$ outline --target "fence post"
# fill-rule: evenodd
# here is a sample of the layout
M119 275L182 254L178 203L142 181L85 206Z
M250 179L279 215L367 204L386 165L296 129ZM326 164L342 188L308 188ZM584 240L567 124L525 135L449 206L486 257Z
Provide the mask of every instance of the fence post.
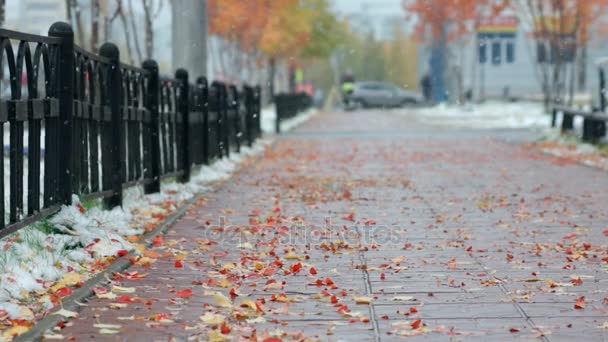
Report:
M230 157L230 133L231 129L230 125L229 112L228 93L227 84L221 82L220 90L221 96L220 95L221 106L220 104L222 120L223 152L222 157Z
M246 116L245 114L245 119L247 134L247 142L249 147L252 147L253 141L253 136L254 130L253 124L254 120L253 113L253 101L252 88L245 84L243 87L244 100L245 110Z
M201 98L202 104L201 110L203 117L203 156L203 163L208 166L209 162L209 129L210 131L209 122L209 94L208 83L206 77L202 76L197 78L197 86L199 89L202 99Z
M49 36L60 38L62 41L58 49L58 53L57 94L59 105L59 122L58 141L62 142L59 152L58 165L57 195L60 201L66 204L71 204L72 186L72 165L74 161L72 152L73 110L74 78L74 32L69 24L62 22L56 22L49 28Z
M104 43L100 49L100 55L109 59L112 65L107 77L107 93L111 115L111 136L113 143L111 148L112 174L111 186L113 193L111 197L107 198L105 202L108 207L122 206L122 186L124 165L125 161L124 156L125 137L124 132L123 115L121 111L123 92L122 76L120 66L120 53L118 47L112 43Z
M243 126L243 122L241 114L240 105L240 101L238 91L235 85L230 85L229 88L231 102L228 107L233 111L235 116L233 126L235 138L236 150L237 153L240 153L242 143L241 138L243 134L242 128Z
M160 157L159 124L159 91L160 87L159 80L159 70L157 62L153 60L145 60L142 65L143 69L149 73L147 85L147 91L145 101L145 106L149 112L150 118L150 136L143 139L148 139L149 153L145 158L149 158L149 166L146 170L144 178L151 180L144 188L145 193L148 194L160 192Z
M183 169L183 173L179 181L186 184L190 179L190 170L191 166L190 157L189 120L189 76L187 70L181 68L176 71L175 76L180 82L180 96L178 100L178 111L182 116L182 131L180 132L181 136L182 150L182 163L181 168Z

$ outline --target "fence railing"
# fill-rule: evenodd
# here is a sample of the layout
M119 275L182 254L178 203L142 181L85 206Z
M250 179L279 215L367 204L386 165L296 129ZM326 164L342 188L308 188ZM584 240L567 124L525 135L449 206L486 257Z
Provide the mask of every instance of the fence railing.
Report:
M146 193L160 192L160 180L174 176L181 182L189 181L191 169L240 150L243 144L251 145L261 135L260 120L260 87L244 86L240 89L215 81L209 86L204 76L191 83L187 69L178 69L173 77L161 79L156 61L148 60L140 67L120 63L120 51L113 43L105 43L96 55L75 45L72 27L65 23L56 23L50 28L48 37L0 29L0 76L8 81L8 94L0 93L0 134L5 135L5 126L9 126L8 152L0 160L0 237L8 234L58 211L61 205L71 203L71 194L77 194L86 199L103 198L109 206L121 205L123 188L143 184Z
M305 93L283 93L281 94L276 94L274 98L276 109L276 125L275 127L276 133L280 133L281 129L281 124L284 120L292 118L307 109L311 108L313 103L312 98Z

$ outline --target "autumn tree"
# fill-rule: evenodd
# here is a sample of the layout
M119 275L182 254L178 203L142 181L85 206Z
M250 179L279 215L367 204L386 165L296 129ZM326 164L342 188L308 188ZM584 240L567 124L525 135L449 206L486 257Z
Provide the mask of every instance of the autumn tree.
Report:
M238 62L244 59L255 59L258 63L263 60L268 67L269 73L269 84L272 85L275 75L276 64L278 60L287 60L293 64L304 58L327 56L339 39L333 34L337 21L329 9L329 4L327 0L213 0L209 1L210 32L215 35L221 37L222 52L218 59L220 64L236 60ZM220 69L225 71L229 68L224 65L220 65Z
M573 100L575 84L577 77L580 85L584 87L586 63L586 50L593 31L597 29L598 19L608 11L608 2L604 0L587 0L583 1L571 0L512 0L508 2L526 26L530 28L532 37L537 44L536 63L546 108L553 102L567 103L571 104Z

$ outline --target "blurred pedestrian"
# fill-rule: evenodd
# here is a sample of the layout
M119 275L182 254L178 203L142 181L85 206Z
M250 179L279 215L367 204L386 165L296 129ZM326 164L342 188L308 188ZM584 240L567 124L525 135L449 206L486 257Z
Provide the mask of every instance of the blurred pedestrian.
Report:
M427 73L421 78L420 82L420 86L424 97L426 102L431 102L432 96L432 87L431 78L429 74Z

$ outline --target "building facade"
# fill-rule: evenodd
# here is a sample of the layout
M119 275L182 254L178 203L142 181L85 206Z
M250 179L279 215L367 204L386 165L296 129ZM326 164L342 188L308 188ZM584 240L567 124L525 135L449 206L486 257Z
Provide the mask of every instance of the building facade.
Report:
M447 51L445 76L448 96L452 102L458 102L467 92L476 100L492 98L521 99L542 99L541 79L542 75L537 62L539 58L550 61L550 53L545 49L539 49L532 33L532 29L519 21L516 16L506 15L501 17L479 21L474 33L450 42ZM588 102L596 102L598 83L597 61L608 56L608 45L602 37L598 36L592 38L587 47L585 69L586 81L584 87L578 87L578 80L575 81L575 93ZM419 60L418 69L419 79L429 72L429 63L431 51L429 43L419 49ZM570 83L570 72L564 81L567 90ZM576 63L578 59L574 58L570 63Z

